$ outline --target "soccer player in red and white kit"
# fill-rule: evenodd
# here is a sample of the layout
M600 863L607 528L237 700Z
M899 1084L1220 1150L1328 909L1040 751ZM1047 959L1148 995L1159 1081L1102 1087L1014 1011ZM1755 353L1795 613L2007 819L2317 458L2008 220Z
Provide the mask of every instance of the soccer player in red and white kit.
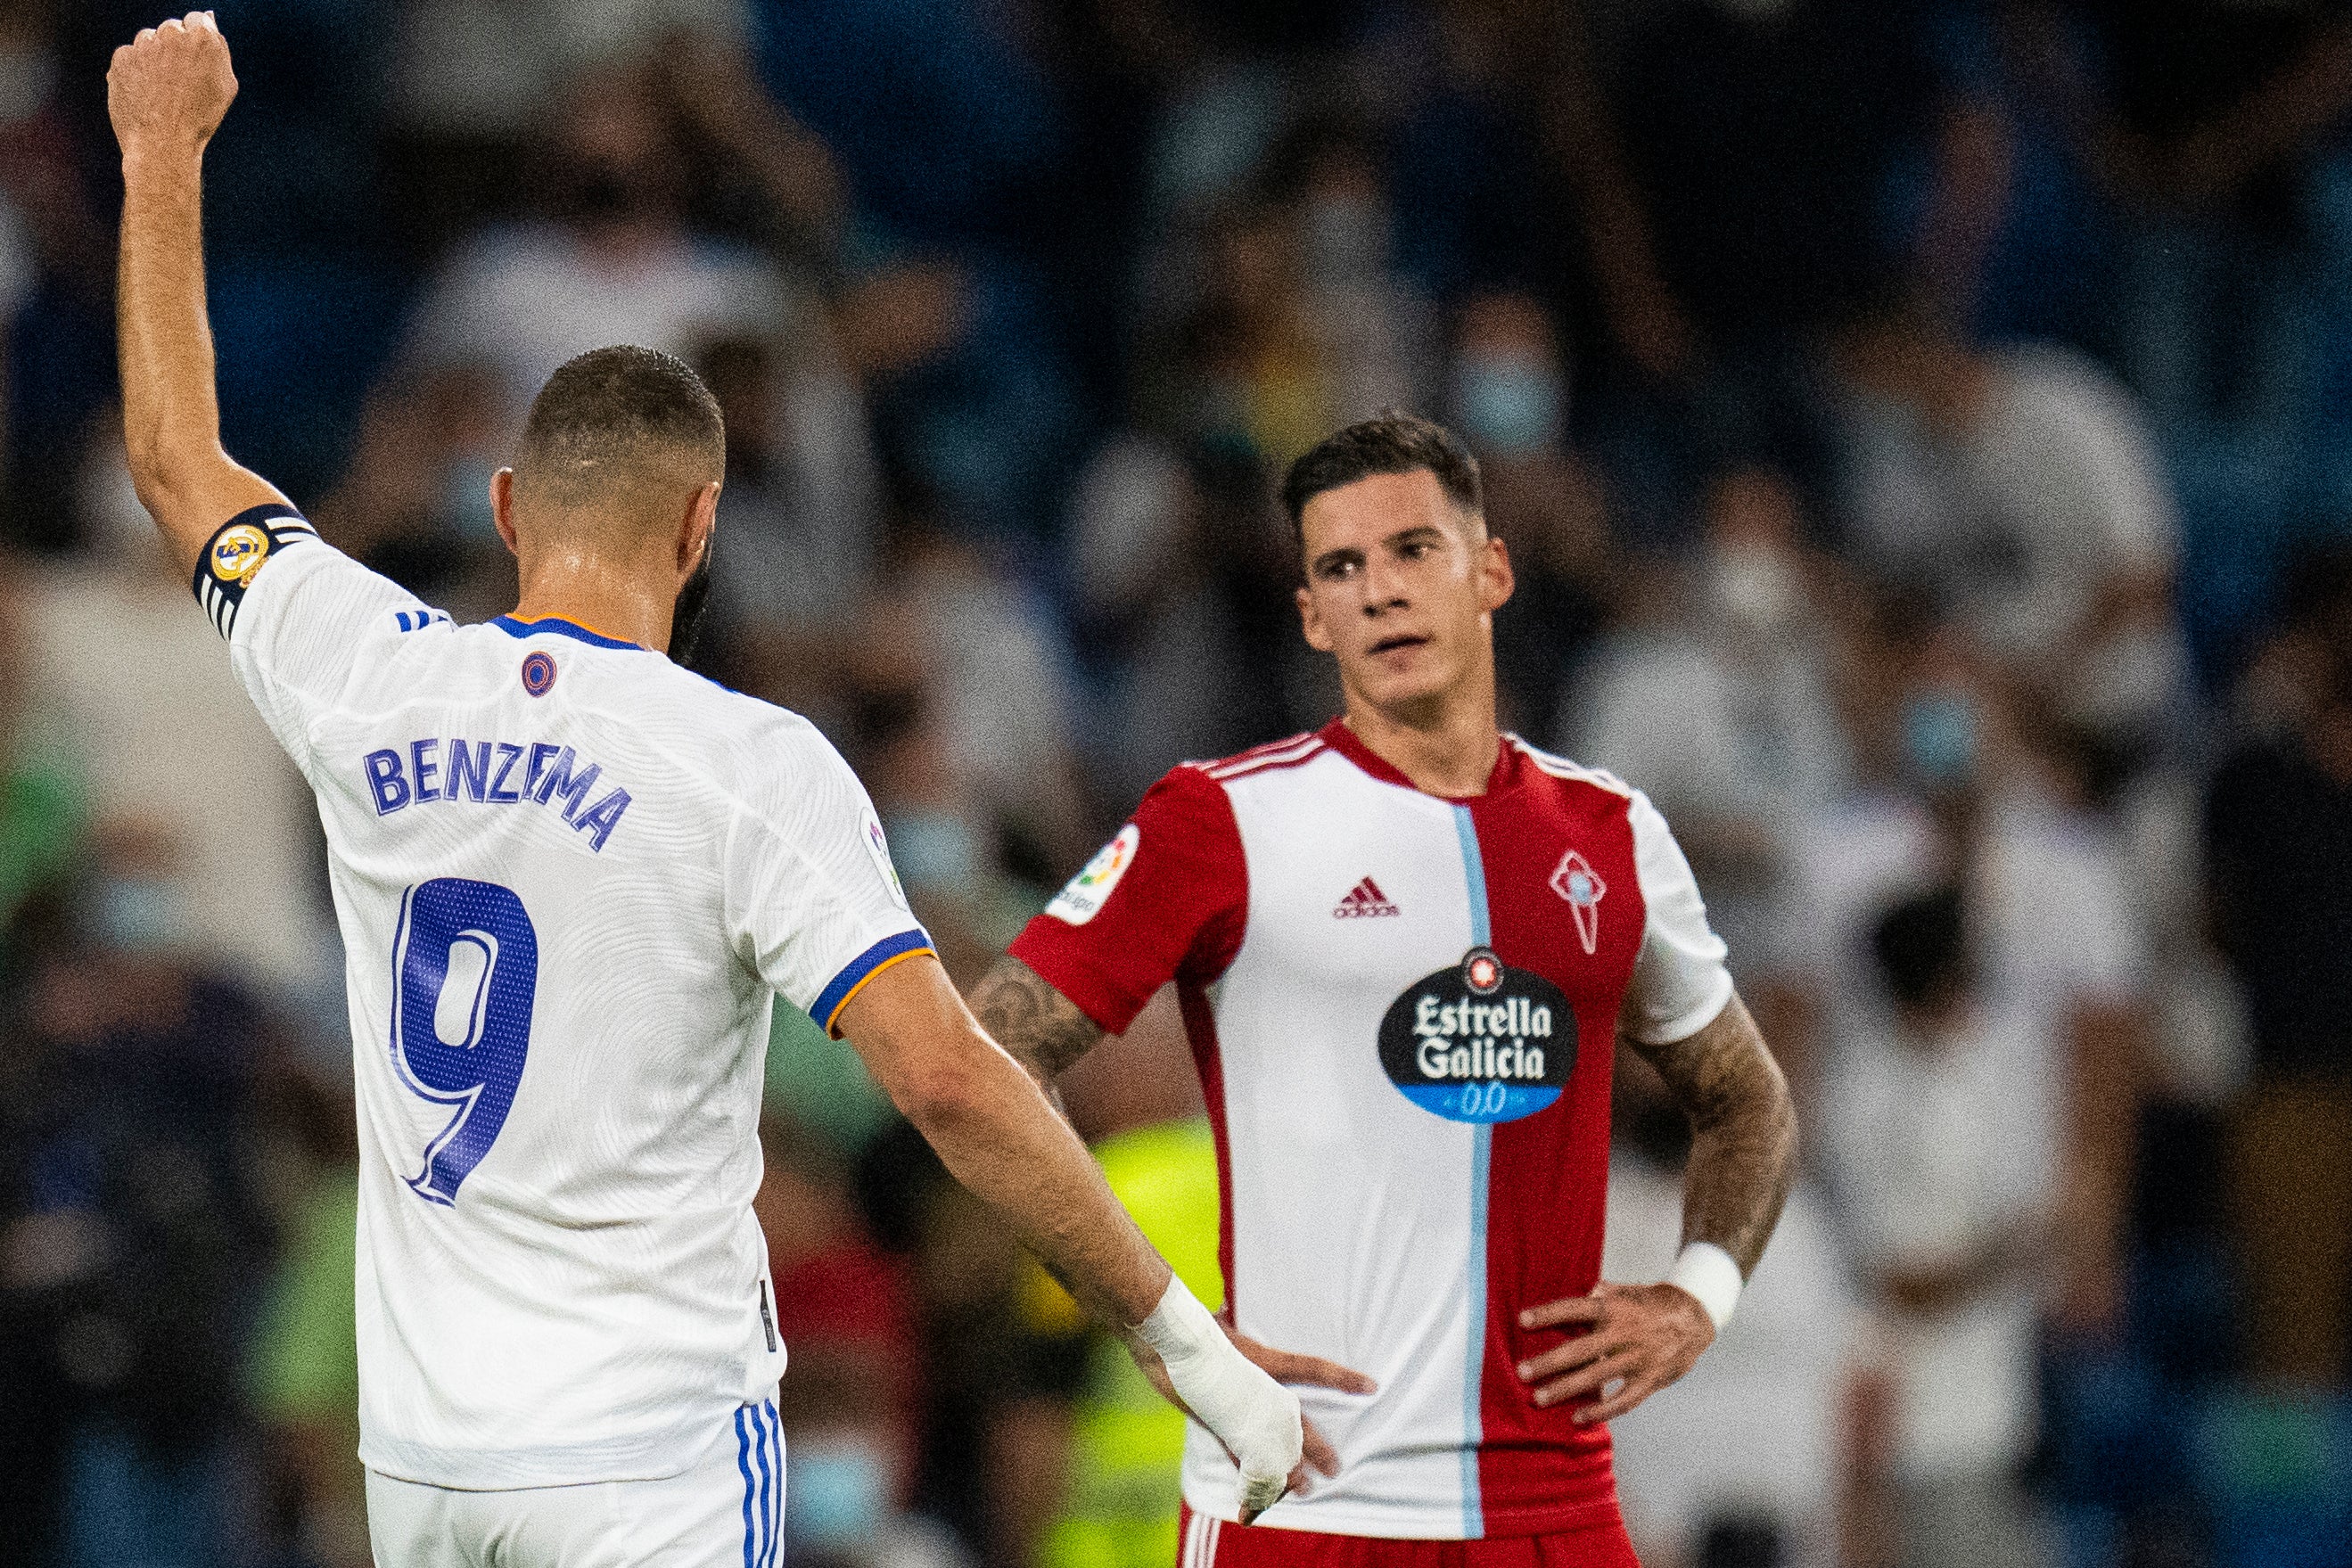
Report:
M1235 1341L1275 1376L1306 1385L1309 1455L1329 1478L1241 1529L1233 1463L1197 1428L1186 1451L1181 1568L1314 1565L1611 1568L1635 1562L1617 1508L1606 1422L1685 1374L1722 1325L1772 1231L1790 1176L1795 1123L1782 1076L1735 990L1685 858L1641 792L1497 731L1491 616L1513 590L1508 552L1485 528L1475 460L1442 426L1392 413L1341 430L1297 462L1282 490L1304 553L1298 602L1308 643L1337 658L1347 711L1320 731L1171 771L976 988L972 1002L994 1037L1045 1082L1174 980L1214 1127L1223 1197L1221 1255ZM1663 1284L1601 1283L1612 1052L1620 1037L1655 1065L1694 1123L1681 1257Z

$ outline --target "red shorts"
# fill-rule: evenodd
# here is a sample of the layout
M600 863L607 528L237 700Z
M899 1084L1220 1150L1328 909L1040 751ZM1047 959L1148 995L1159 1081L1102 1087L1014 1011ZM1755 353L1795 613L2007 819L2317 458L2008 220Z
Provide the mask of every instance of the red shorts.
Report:
M1474 1541L1384 1539L1292 1531L1259 1526L1244 1527L1193 1513L1187 1506L1182 1510L1178 1568L1640 1568L1621 1519L1566 1533Z

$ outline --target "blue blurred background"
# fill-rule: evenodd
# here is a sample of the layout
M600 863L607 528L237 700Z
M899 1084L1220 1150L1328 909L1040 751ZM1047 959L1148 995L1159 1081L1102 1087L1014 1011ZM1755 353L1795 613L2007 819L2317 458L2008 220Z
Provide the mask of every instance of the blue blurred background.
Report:
M687 355L721 398L731 440L705 672L815 717L867 779L925 919L968 982L1166 768L1321 723L1337 690L1297 636L1275 476L1322 433L1389 405L1446 420L1476 449L1520 589L1496 621L1508 725L1648 789L1675 823L1801 1104L1806 1176L1737 1322L1691 1380L1617 1425L1622 1490L1652 1564L2352 1565L2352 3L2314 0L221 0L243 92L207 159L207 251L226 441L348 549L467 621L512 602L485 494L541 379L573 351L628 340ZM0 0L0 1565L364 1564L354 1443L349 1038L315 819L153 543L122 468L111 334L116 171L101 78L110 50L159 14L119 0ZM794 1357L785 1385L795 1563L1081 1568L1171 1563L1180 1427L805 1019L780 1009L761 1202ZM1070 1110L1151 1232L1205 1296L1215 1292L1215 1175L1179 1030L1164 1002L1073 1075ZM1681 1134L1654 1082L1621 1069L1610 1270L1654 1279L1673 1253Z

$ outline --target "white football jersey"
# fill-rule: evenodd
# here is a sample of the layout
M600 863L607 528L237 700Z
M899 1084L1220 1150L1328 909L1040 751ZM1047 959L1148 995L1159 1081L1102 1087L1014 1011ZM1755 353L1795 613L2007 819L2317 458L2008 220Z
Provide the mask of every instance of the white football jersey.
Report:
M195 583L253 702L316 792L346 956L362 1161L357 1281L362 1459L391 1477L481 1490L669 1476L686 1469L741 1404L772 1389L783 1366L762 1236L750 1207L762 1172L756 1134L773 991L830 1027L856 988L889 964L930 948L898 885L877 819L853 772L805 719L702 680L657 653L561 620L460 626L326 544L284 507L234 518L208 546Z

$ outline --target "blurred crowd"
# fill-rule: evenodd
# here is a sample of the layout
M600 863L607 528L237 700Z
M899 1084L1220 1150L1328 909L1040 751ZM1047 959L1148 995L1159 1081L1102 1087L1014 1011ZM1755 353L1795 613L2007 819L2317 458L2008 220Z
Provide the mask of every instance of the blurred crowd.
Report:
M512 603L486 492L541 379L574 351L631 340L689 358L724 406L730 446L702 671L814 717L868 784L920 915L968 983L1165 768L1322 723L1338 693L1295 629L1293 545L1270 495L1282 465L1333 426L1391 405L1447 420L1477 451L1519 590L1495 620L1507 725L1648 790L1675 825L1801 1103L1805 1174L1737 1320L1689 1380L1615 1427L1633 1533L1656 1568L2352 1564L2352 3L2326 0L220 0L243 91L207 159L207 246L226 441L347 549L467 622ZM158 15L124 0L0 0L0 1565L352 1568L367 1561L354 1438L350 1038L311 809L157 549L123 470L112 361L114 164L101 78L109 50ZM852 1568L1114 1568L1172 1563L1180 1424L803 1015L778 1009L761 1204L793 1361L783 1385L793 1561ZM1069 1110L1141 1222L1205 1300L1217 1299L1214 1166L1179 1026L1165 1000L1073 1075ZM1681 1121L1644 1068L1620 1069L1609 1272L1658 1278L1676 1243Z

